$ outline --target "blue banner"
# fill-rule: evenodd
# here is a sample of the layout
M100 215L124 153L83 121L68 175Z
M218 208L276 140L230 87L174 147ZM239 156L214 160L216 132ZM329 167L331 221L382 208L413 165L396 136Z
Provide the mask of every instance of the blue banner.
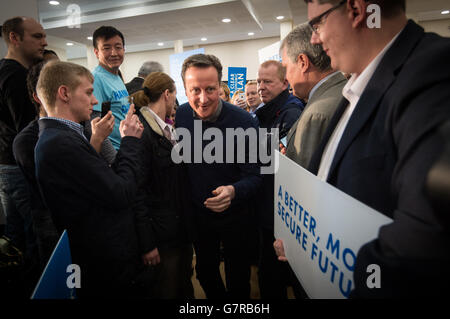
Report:
M247 68L245 67L229 67L228 70L228 86L230 90L230 97L232 97L236 91L240 90L245 91L246 79Z
M178 54L174 54L170 55L170 74L175 83L177 90L177 98L180 105L187 102L188 100L185 94L184 86L181 75L182 67L183 63L186 58L195 54L204 54L204 48L199 48L199 49L183 52Z
M79 284L80 276L80 270L78 266L72 264L71 254L70 249L68 236L66 230L64 230L51 256L31 297L31 299L76 299L74 283L70 281L72 276Z

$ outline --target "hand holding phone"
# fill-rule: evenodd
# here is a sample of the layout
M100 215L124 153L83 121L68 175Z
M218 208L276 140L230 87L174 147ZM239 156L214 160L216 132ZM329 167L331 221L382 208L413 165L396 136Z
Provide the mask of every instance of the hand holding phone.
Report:
M102 118L110 111L111 107L111 102L109 101L105 102L102 103L101 112L101 116Z

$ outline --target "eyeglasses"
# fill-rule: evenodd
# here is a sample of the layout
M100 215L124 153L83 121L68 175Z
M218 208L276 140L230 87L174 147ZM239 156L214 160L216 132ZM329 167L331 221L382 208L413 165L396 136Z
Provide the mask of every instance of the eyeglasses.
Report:
M341 6L347 2L347 0L343 0L338 3L338 4L331 8L327 10L318 16L308 21L308 23L313 33L318 33L320 29L320 27L323 23L323 21L322 20L332 12L337 9Z

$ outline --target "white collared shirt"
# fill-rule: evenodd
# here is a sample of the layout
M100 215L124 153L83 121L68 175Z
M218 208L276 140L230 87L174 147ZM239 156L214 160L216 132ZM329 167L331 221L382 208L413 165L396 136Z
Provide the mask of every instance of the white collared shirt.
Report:
M360 75L353 74L343 89L342 93L345 98L349 101L349 105L341 117L337 125L326 146L322 156L317 176L323 181L327 180L332 163L342 136L349 121L361 96L380 63L385 54L401 32L401 30L371 62ZM361 105L360 107L365 107Z
M145 107L152 115L155 119L158 125L164 133L164 131L167 126L169 130L171 135L171 140L175 141L176 140L175 135L174 129L173 129L172 125L169 124L162 120L151 108L147 107Z

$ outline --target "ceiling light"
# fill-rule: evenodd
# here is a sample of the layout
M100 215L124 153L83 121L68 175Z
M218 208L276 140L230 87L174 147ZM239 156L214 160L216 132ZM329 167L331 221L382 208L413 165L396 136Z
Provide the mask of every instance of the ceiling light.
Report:
M201 41L207 41L207 38L203 37L202 39L201 37Z
M284 16L277 16L276 19L280 20L284 19Z
M254 34L254 32L249 32L248 34L249 36L253 36Z
M165 45L163 44L165 43L160 42L156 45L161 46Z
M87 39L89 40L93 40L93 37L92 36L88 36Z
M445 15L450 13L450 11L449 10L445 10L440 13L444 15Z
M57 1L49 1L50 6L51 5L55 5L54 6L61 4Z
M73 46L74 44L70 42L66 43L67 46Z
M227 18L223 18L225 19L222 19L222 22L227 23L231 22L231 19Z

